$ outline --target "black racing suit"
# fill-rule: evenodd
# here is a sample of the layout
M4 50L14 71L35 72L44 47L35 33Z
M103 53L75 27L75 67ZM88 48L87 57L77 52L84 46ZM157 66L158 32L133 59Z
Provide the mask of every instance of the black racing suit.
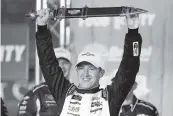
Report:
M121 110L120 111L120 116L141 116L139 115L144 116L159 116L159 114L155 106L150 103L136 98L135 94L133 97L133 102L131 104L122 106Z
M48 85L47 87L46 83L42 83L36 86L31 90L27 93L26 94L19 104L18 113L17 115L20 116L58 116L57 105L52 95L49 90Z
M141 35L138 33L138 29L129 29L128 32L125 37L124 51L121 63L120 64L119 68L115 76L112 80L112 84L106 87L106 88L108 92L108 99L109 106L110 116L118 116L121 106L126 97L134 83L137 72L138 73L140 62L140 55L141 51L142 39ZM72 85L67 81L65 79L62 70L59 65L58 61L56 59L55 54L53 50L53 48L50 31L47 28L47 26L38 26L38 30L36 33L36 41L37 47L40 66L41 69L44 77L54 98L57 103L58 107L58 112L61 113L65 100L66 94L68 90L68 88ZM136 50L135 47L139 47Z

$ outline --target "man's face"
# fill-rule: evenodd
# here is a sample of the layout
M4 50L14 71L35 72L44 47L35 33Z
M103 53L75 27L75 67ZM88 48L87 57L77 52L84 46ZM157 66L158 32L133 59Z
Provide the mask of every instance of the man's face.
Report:
M102 77L104 73L103 70L102 70L99 68L97 68L93 65L87 62L83 62L78 65L77 66L77 70L76 68L79 80L79 88L82 89L91 89L99 86L99 81L101 77Z
M68 79L68 75L69 76L72 64L66 59L64 58L58 58L59 65L61 68L64 74L64 76L67 80Z

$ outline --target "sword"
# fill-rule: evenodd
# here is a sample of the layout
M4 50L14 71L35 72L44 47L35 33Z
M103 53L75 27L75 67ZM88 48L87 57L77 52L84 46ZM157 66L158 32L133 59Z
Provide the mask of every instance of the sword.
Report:
M131 7L126 6L116 7L98 7L90 8L86 6L82 8L67 8L63 7L51 10L50 12L51 16L51 19L55 20L60 19L58 20L69 18L80 18L85 19L91 17L108 17L121 16L125 16L129 14L130 15L134 15L143 13L147 13L148 11L143 9ZM30 18L30 19L34 20L39 16L35 10L32 10L27 14L25 16Z

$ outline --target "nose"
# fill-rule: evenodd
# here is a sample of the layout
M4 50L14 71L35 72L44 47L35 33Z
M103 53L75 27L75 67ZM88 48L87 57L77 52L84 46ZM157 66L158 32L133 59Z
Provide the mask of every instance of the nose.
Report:
M89 77L89 75L90 77L89 72L87 68L84 73L85 78L86 77Z

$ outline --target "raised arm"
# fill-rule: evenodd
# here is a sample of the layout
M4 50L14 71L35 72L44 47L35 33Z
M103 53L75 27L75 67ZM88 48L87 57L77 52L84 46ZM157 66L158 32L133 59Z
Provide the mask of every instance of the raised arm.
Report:
M140 62L140 57L142 40L141 36L138 32L138 25L133 25L128 24L128 32L125 37L124 47L124 51L121 63L120 64L118 71L116 74L116 76L112 79L112 83L108 88L110 94L109 95L110 104L108 105L112 105L115 107L111 107L109 108L114 108L109 110L114 111L113 114L118 114L119 111L122 104L130 90L135 81L136 74L138 73ZM132 19L128 19L126 20L130 20Z
M50 90L53 96L56 101L59 100L60 96L65 92L64 88L68 88L63 86L67 86L69 83L70 82L66 80L61 69L57 60L53 49L51 33L50 32L47 28L47 24L49 17L49 10L47 9L44 10L42 10L39 12L39 16L37 19L38 30L36 33L36 42L38 54L40 66L41 69L46 82L47 83Z

